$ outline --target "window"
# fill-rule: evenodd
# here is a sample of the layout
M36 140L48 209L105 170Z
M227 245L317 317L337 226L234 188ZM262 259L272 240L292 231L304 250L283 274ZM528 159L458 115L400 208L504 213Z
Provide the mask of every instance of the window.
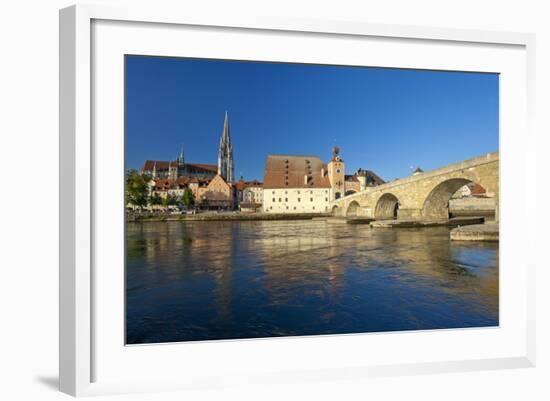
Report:
M288 198L285 198L285 202L288 202Z
M336 168L336 173L339 174L340 174L341 170L338 168L337 170Z
M274 208L271 206L270 209L271 210Z
M328 202L328 198L325 198L325 201Z
M313 202L313 198L310 198L310 201Z
M315 206L314 205L312 209L315 210Z
M287 205L286 207L287 211L289 208Z
M295 205L293 209L296 210L296 206Z
M299 198L297 198L297 201L300 202L302 200Z
M283 199L279 198L279 202L283 201L281 200Z
M313 194L313 191L310 191L311 194Z
M272 191L272 194L275 194L275 191Z
M275 200L277 199L273 198L273 202L277 201Z

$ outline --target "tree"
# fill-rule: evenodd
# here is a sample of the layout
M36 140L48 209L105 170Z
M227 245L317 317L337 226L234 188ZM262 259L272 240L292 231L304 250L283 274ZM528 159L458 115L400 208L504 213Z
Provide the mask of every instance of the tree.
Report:
M168 207L169 206L176 205L177 203L177 201L175 197L169 194L168 193L166 197L162 199L162 203L167 209Z
M200 203L200 207L203 209L207 209L209 205L209 201L208 201L207 197L203 196L201 199Z
M188 208L193 206L195 203L195 198L193 193L190 189L186 188L181 198L181 203Z
M127 204L137 207L141 210L147 203L149 190L148 185L149 180L148 177L144 176L135 170L129 170L126 175L125 196Z
M163 200L162 199L158 193L154 193L150 198L149 201L150 205L154 205L154 206L163 204Z

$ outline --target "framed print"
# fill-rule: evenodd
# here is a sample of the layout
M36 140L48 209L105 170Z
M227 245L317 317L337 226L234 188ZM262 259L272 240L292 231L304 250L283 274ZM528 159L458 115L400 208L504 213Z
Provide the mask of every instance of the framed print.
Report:
M74 395L198 388L250 382L281 382L410 373L524 367L534 365L534 301L530 234L513 229L537 214L526 191L533 179L534 134L531 129L534 41L531 35L319 21L300 21L258 18L237 20L154 10L77 6L60 11L60 155L61 159L60 356L60 390Z

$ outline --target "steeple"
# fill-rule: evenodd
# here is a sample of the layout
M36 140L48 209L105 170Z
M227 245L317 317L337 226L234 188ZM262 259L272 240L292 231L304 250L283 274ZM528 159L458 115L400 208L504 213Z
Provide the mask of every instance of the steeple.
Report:
M221 135L218 156L218 173L226 182L231 183L233 182L234 167L233 162L233 154L229 124L228 113L226 110L225 115L223 130Z
M177 163L178 167L183 167L184 165L184 154L183 145L181 145L180 153L178 157L177 158Z

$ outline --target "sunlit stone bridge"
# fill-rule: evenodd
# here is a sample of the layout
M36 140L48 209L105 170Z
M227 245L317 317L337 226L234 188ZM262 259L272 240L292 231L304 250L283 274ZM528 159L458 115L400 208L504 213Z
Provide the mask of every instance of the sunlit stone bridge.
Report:
M362 217L383 220L393 219L402 220L441 220L449 218L449 202L453 194L464 185L474 182L485 188L488 196L495 198L495 219L498 220L499 172L499 156L498 151L437 169L398 179L376 187L369 187L363 191L332 201L330 207L335 216L358 218Z

